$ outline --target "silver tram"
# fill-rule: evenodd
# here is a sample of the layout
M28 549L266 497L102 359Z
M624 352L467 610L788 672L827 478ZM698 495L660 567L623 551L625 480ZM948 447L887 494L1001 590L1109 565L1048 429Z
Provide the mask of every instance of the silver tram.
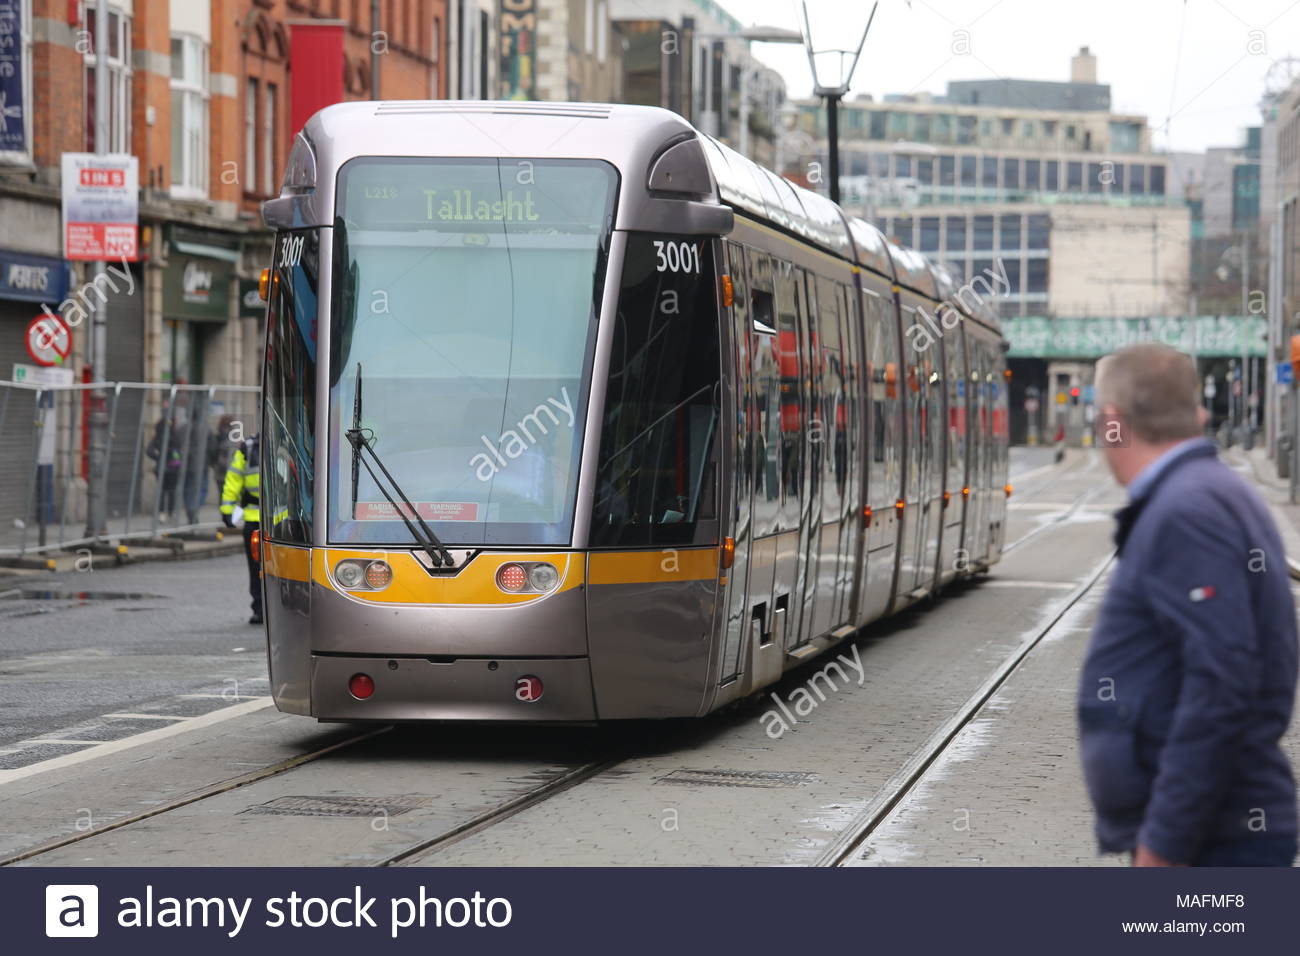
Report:
M987 282L963 285L830 202L767 171L662 109L616 105L410 101L341 103L318 112L296 138L280 196L265 203L264 218L277 232L269 289L264 375L262 549L271 685L279 709L324 720L588 721L700 716L754 692L863 627L998 561L1002 547L1007 484L1007 364Z

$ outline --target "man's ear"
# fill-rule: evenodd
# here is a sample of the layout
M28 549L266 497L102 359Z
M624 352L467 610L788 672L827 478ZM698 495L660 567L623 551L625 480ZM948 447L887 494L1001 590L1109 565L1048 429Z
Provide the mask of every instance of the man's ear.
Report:
M1202 429L1206 426L1210 418L1209 410L1203 406L1198 406L1198 420L1199 424Z

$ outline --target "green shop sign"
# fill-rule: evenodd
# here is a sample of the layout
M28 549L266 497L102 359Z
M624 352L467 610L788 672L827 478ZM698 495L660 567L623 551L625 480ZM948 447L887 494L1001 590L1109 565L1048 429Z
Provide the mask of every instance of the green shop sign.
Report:
M1207 316L1123 319L1117 318L1071 318L1019 317L1003 319L1004 332L1010 343L1009 356L1015 358L1066 358L1095 359L1134 343L1159 342L1193 355L1207 357L1266 356L1266 319L1262 316L1245 316Z

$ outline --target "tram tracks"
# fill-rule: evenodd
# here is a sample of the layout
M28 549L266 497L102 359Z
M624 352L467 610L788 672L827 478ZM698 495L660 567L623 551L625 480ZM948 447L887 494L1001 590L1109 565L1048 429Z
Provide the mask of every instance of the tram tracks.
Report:
M1050 616L1009 653L959 708L931 734L924 744L910 755L867 804L813 862L812 866L833 867L847 865L901 803L923 782L929 772L1041 642L1058 627L1066 616L1102 579L1115 558L1112 551L1091 571L1083 582L1050 612Z
M1038 625L989 674L970 697L903 762L868 803L815 861L814 865L839 866L852 859L901 802L907 798L1021 664L1104 575L1112 557L1105 558L1078 587L1046 613L1050 616ZM462 820L396 849L385 847L386 854L366 860L366 864L383 867L417 865L448 848L596 778L635 756L636 748L623 739L621 743L607 741L566 762L543 779ZM0 858L0 866L29 862L63 849L297 770L305 765L359 746L393 730L391 725L372 727L271 765L190 792L175 799L79 833L66 835ZM1007 551L1066 520L1108 485L1098 482L1074 497L1053 520L1043 522L1008 546ZM1085 466L1049 476L1043 487L1058 487L1061 480L1087 476L1094 466Z

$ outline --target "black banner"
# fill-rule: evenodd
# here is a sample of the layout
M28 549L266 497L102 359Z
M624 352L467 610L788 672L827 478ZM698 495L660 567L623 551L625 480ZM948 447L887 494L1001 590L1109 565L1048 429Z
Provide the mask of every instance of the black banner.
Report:
M1259 952L1288 951L1294 947L1294 901L1300 891L1296 870L1104 869L860 869L845 871L786 869L380 869L5 869L0 875L7 951L25 953L45 948L52 937L93 938L110 952L199 954L253 946L256 953L283 945L320 947L312 953L352 952L378 943L407 952L585 952L652 953L837 951L1118 953Z

